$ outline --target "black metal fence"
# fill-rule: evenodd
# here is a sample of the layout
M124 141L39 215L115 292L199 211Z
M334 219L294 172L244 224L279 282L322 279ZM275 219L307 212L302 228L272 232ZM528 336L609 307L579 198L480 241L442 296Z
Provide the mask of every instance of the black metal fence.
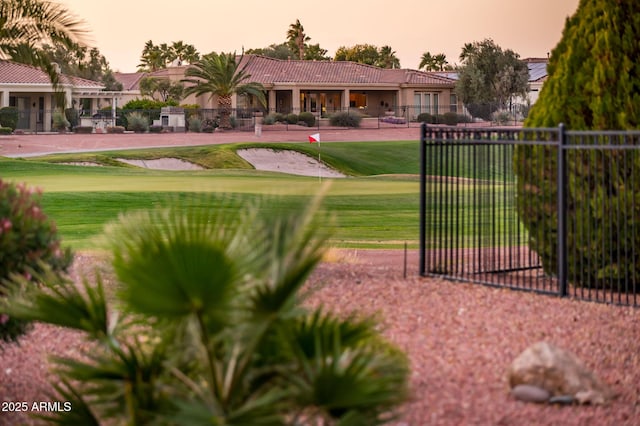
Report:
M163 109L117 109L114 117L111 107L94 110L67 108L62 115L68 122L68 129L73 130L78 127L92 127L103 130L107 127L116 126L129 127L129 118L133 113L144 118L149 128L178 131L212 131L218 125L222 114L228 114L232 127L238 130L254 131L256 124L262 124L262 131L283 130L289 131L330 128L341 129L356 127L371 129L404 128L418 127L424 122L430 124L453 125L464 127L485 127L495 125L519 125L528 113L528 105L514 104L505 107L494 105L476 105L441 104L437 105L411 105L387 107L335 107L330 110L297 111L283 111L271 109L241 108L234 108L226 112L219 109L191 108L183 108L184 119L179 126L163 123ZM54 118L62 113L56 110L31 109L25 110L16 109L12 112L16 117L17 122L13 125L18 129L40 132L46 129L55 129L56 125Z
M424 124L421 129L420 274L587 300L634 306L640 306L640 156L640 132L606 132L568 131L562 127L547 129L514 129L494 128L474 129L455 127L431 126Z

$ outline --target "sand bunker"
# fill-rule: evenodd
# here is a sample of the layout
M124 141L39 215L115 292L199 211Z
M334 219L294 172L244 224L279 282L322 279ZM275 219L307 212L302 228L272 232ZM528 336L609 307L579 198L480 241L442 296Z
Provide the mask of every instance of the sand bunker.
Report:
M115 160L125 163L144 168L163 170L204 170L204 168L196 164L176 158L164 158L148 160L144 160L126 159L118 158Z
M307 176L315 176L333 178L346 177L346 175L328 167L324 163L319 163L317 159L311 157L292 150L283 150L279 151L268 149L253 148L251 149L244 149L236 151L238 155L254 166L255 170L270 171Z

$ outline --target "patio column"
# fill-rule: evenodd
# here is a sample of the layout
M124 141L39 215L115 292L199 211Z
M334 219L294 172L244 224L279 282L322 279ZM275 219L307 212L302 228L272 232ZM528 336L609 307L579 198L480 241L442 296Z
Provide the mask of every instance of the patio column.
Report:
M43 131L47 132L51 131L52 114L53 104L54 104L52 95L44 96L44 100L43 123Z
M292 112L296 114L300 113L300 89L298 88L293 88L292 91Z
M344 89L343 94L343 109L347 111L349 110L350 104L350 89Z
M10 92L7 90L3 90L1 93L1 100L0 107L7 107L9 106L9 102Z
M268 106L268 112L276 112L277 108L276 101L276 91L274 90L269 90L268 93L268 103L267 108Z

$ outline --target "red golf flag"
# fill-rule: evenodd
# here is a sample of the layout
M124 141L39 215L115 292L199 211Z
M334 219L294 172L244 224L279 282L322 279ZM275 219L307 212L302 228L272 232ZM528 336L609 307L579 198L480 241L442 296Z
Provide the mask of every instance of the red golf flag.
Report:
M309 138L309 142L312 143L316 142L320 142L320 134L318 133L316 133L311 135L307 138Z

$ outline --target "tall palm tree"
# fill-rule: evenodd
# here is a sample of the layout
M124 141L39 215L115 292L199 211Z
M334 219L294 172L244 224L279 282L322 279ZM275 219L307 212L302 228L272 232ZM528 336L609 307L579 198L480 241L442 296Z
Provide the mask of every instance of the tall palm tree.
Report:
M256 97L261 105L266 106L266 100L262 84L250 81L251 75L246 72L246 64L241 66L243 57L237 58L235 53L218 53L213 52L202 57L202 59L194 64L185 71L185 78L182 82L192 85L185 90L185 95L193 94L200 96L208 94L212 97L216 95L220 114L220 127L224 129L231 129L230 117L232 105L232 98L233 94L242 95L250 95Z
M298 18L295 23L290 25L287 34L287 38L288 44L294 53L298 54L300 60L303 60L305 57L305 43L311 40L304 32L304 28Z
M444 71L446 67L448 64L448 62L444 53L439 53L441 54L436 54L433 58L435 66L436 66L438 71Z
M78 45L86 45L87 33L83 21L77 18L67 9L61 5L44 0L0 0L0 59L9 59L14 61L37 66L47 72L54 87L58 89L59 77L57 69L52 63L48 54L43 51L43 46L47 45L55 47L61 46L70 49ZM64 97L57 96L59 101L64 101Z
M465 43L463 47L459 56L460 61L463 63L467 61L467 60L478 52L478 47L477 43Z
M148 40L145 44L140 59L140 64L138 64L138 70L141 71L153 72L166 67L167 61L167 53L166 49L163 51L162 47L154 44L152 40Z
M379 57L377 63L378 66L387 69L391 69L400 68L400 60L396 57L396 53L391 46L386 45L379 48Z
M427 71L434 71L436 70L435 57L428 51L422 54L421 60L419 64L419 69L424 69Z
M384 339L371 318L343 317L318 308L306 308L300 301L306 279L323 257L330 216L318 212L320 198L289 204L278 198L251 204L230 215L231 203L220 205L220 199L205 196L200 199L169 203L169 207L125 216L107 232L119 292L107 298L101 283L80 286L42 278L45 288L33 285L23 297L13 299L7 312L80 331L95 343L78 357L59 359L57 386L60 398L70 402L74 410L51 413L54 424L302 425L381 425L393 420L394 409L408 397L408 361L398 348Z

